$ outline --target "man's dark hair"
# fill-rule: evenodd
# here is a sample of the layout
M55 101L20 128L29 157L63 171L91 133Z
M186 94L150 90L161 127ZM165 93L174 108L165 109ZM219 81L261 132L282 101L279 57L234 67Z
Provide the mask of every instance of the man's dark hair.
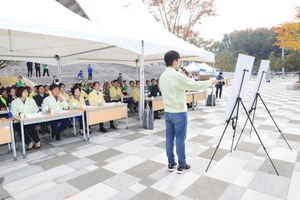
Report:
M156 79L153 79L155 78L151 79L151 82Z
M150 84L150 80L146 80L146 85L149 81Z
M52 84L51 83L50 88L51 91L56 88L58 88L60 87L56 84Z
M174 60L178 60L180 57L179 53L173 50L171 51L169 51L165 54L164 59L165 62L167 67L170 66L172 66Z
M38 85L37 88L38 91L40 88L41 87L45 87L42 85Z
M100 83L96 81L97 82L93 82L92 87L94 90L94 86L97 84L101 85L100 84ZM75 87L76 87L76 86L75 85Z
M119 82L117 80L113 80L112 83Z
M17 77L22 79L22 76L19 76Z
M71 87L71 92L73 96L74 94L76 89L80 89L79 90L81 93L81 88L79 87L73 87L72 89Z
M140 83L139 79L138 81L137 79L136 84Z
M129 80L129 84L133 83L135 82L131 80L130 82Z
M59 88L60 89L63 85L65 88L65 84L64 83L60 83L58 84Z
M119 75L122 75L122 73L119 73Z
M23 91L27 90L29 96L29 91L27 87L18 87L16 90L16 95L17 97L21 97L23 92Z
M123 80L123 83L127 81L125 80Z

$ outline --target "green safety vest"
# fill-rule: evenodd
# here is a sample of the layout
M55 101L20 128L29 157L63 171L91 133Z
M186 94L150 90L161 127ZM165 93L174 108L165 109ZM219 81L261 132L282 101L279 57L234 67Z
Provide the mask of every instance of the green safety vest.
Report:
M0 97L0 99L4 104L6 107L7 109L7 104L6 100L2 97Z

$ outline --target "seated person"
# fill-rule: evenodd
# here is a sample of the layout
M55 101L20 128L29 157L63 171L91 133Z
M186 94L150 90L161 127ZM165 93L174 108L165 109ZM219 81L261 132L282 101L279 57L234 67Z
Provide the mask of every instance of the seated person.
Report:
M16 85L21 86L26 86L26 84L27 83L23 82L23 80L22 76L19 76L18 78L18 82L15 83Z
M51 95L50 95L43 100L43 102L42 111L45 112L45 107L48 107L48 112L51 112L51 110L59 110L68 109L68 103L64 97L59 95L60 93L59 86L55 84L52 84L50 87L50 91ZM71 122L70 121L69 119L58 119L60 120L49 121L49 123L53 131L51 134L53 139L55 135L56 136L56 140L60 140L60 133L69 126ZM58 124L60 122L62 123L59 127Z
M133 98L135 103L138 104L138 103L140 99L140 81L137 81L136 86L137 87L133 90L132 95ZM158 115L158 111L154 111L154 119L161 119ZM152 104L150 101L150 106L152 106Z
M135 88L134 85L134 81L130 80L132 81L129 81L129 87L127 89L127 94L128 96L132 96L132 92Z
M93 90L89 95L89 104L92 106L98 106L98 103L104 104L105 102L104 98L103 97L102 92L100 90L100 83L98 82L94 82L92 85ZM103 123L99 123L101 133L102 132L106 132L108 131L104 128L104 124ZM110 128L115 129L117 128L115 126L112 119L110 122Z
M110 97L112 102L116 102L120 101L120 99L123 95L123 94L119 86L120 86L119 82L116 80L114 80L113 83L113 87L110 88Z
M157 84L153 86L151 92L151 96L156 97L159 95L160 96L162 96L159 85L159 79L157 79L156 82Z
M89 98L89 94L88 96L87 93L83 90L81 90L81 95L80 93L81 97L85 98L83 99L88 99ZM81 88L81 86L82 88L81 83L77 83L76 82L75 87L77 87Z
M38 84L37 89L38 94L33 97L33 98L35 101L38 107L39 105L39 107L42 106L43 101L46 97L50 96L49 95L45 93L44 87L43 85L39 85Z
M63 83L59 83L59 87L60 93L59 95L65 97L65 98L67 101L68 103L70 101L70 97L68 93L65 92L65 84Z
M127 95L127 91L128 87L127 82L126 80L123 80L123 86L121 90L124 95Z
M54 74L52 84L57 84L58 85L60 83L58 77L55 75Z
M80 80L84 79L84 75L82 69L78 74L77 76L79 80Z
M35 113L39 112L39 109L35 102L32 98L28 98L28 93L29 95L28 89L25 87L20 87L18 88L17 89L16 94L18 98L16 100L12 101L11 110L13 116L20 116L20 114L25 114L25 116L29 113ZM27 144L27 148L26 150L28 151L35 147L35 149L40 149L41 145L40 139L37 133L35 128L36 124L32 124L28 125L25 125L24 128L27 132L27 134L24 134L25 142L26 146ZM14 124L14 128L18 133L21 138L21 127L19 122L15 123Z
M81 88L77 87L73 87L71 90L72 95L73 95L69 102L69 107L72 111L76 105L76 107L81 107L86 104L85 103L85 102L82 96L80 96ZM80 121L80 129L79 134L82 135L83 135L83 127L84 129L83 124L82 117L79 117Z
M38 94L37 90L37 86L39 85L35 85L33 89L33 90L34 91L29 94L33 97Z

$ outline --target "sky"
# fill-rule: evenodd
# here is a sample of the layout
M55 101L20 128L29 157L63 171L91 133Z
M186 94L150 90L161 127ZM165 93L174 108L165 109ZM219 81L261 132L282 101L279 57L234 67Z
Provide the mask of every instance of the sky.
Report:
M290 21L295 17L296 11L295 7L300 5L300 0L216 0L216 4L217 16L204 19L201 28L200 33L203 38L207 40L212 39L216 41L222 40L224 34L229 33L235 30L241 30L249 28L255 29L261 27L266 27L270 28L281 24L285 22Z

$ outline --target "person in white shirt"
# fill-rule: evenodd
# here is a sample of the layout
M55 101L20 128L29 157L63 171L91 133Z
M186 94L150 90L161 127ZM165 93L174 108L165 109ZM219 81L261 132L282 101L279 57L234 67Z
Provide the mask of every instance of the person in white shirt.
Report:
M50 91L51 95L50 95L43 100L43 103L42 110L45 114L45 108L48 107L48 111L50 114L51 110L59 110L68 109L69 106L67 101L64 97L59 95L60 93L59 86L55 84L52 84L50 87ZM69 119L61 119L59 120L49 121L49 123L53 131L52 133L52 137L53 139L55 135L56 136L56 140L60 140L60 133L69 126L71 122L70 121ZM59 127L58 124L60 122L62 123Z

